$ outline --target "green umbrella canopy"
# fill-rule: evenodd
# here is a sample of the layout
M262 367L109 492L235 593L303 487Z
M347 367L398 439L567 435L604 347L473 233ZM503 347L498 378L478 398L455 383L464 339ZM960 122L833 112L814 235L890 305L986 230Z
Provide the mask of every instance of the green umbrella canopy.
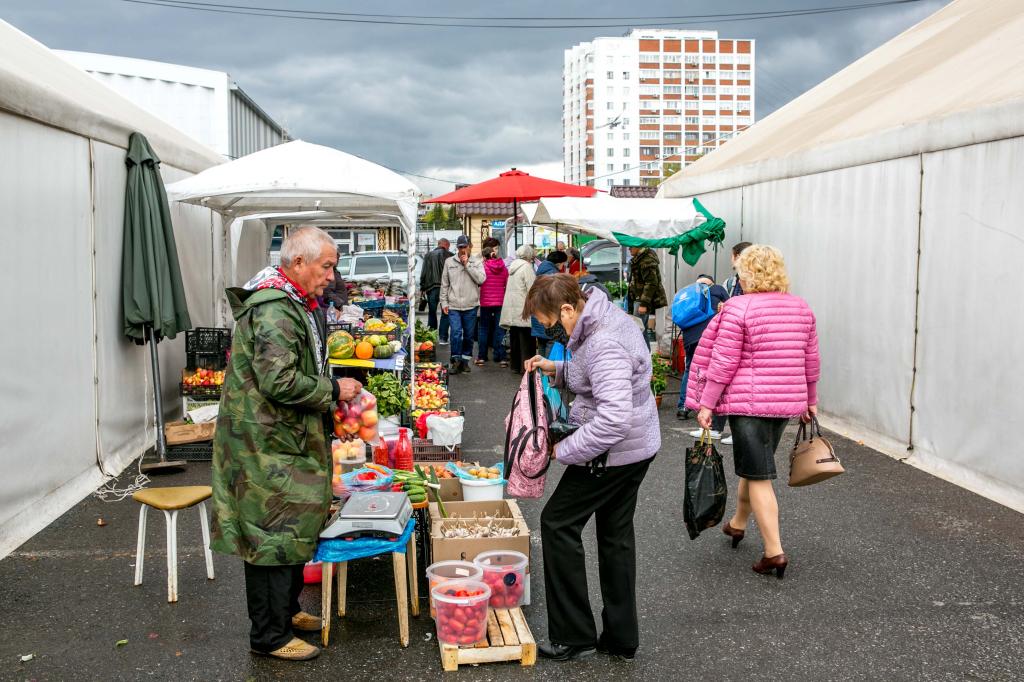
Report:
M682 234L663 238L642 238L616 232L611 233L622 246L631 247L666 248L675 256L680 250L684 261L694 267L705 252L705 242L720 243L725 239L725 222L720 218L714 216L694 197L693 202L695 209L705 217L706 221L700 225Z
M191 327L181 276L169 207L159 169L160 161L142 133L132 133L126 158L127 172L124 216L122 278L125 334L137 343L144 344L147 337L145 327L152 326L157 343L164 337L174 338L178 333Z

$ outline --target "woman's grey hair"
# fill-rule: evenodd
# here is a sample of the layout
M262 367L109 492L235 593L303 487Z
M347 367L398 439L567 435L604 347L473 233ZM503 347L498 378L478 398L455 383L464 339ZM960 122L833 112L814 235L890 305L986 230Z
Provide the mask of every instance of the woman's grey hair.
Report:
M290 266L296 258L301 258L308 263L319 258L325 245L336 249L336 243L332 237L322 229L312 226L303 226L291 232L282 244L280 252L280 259L282 266Z
M536 256L536 249L531 245L521 245L516 251L517 258L533 262Z

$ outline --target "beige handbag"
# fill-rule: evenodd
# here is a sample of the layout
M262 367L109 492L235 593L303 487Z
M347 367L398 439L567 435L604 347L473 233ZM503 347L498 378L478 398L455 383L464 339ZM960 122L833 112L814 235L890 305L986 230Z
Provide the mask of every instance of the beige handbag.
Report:
M790 467L789 486L794 487L809 485L820 482L841 474L845 471L830 442L821 435L820 428L816 417L813 417L809 429L807 424L801 423L797 435L793 451L790 457Z

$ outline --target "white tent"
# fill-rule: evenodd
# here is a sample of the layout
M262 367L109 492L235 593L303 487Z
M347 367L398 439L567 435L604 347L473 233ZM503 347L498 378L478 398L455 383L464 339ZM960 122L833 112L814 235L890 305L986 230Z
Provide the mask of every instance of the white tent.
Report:
M644 239L656 239L677 236L689 231L705 221L704 216L697 212L691 199L618 199L600 193L590 198L565 197L555 198L543 198L536 202L522 204L522 209L531 223L556 224L567 231L589 234L601 238L616 241L614 232Z
M4 332L0 339L5 387L0 404L3 437L0 441L0 557L10 552L144 452L154 441L152 383L148 351L124 338L120 280L127 143L131 132L143 132L160 158L165 181L181 179L224 161L216 153L129 101L7 23L0 21L0 201L5 209ZM219 217L200 207L180 205L171 208L186 297L194 325L214 324L215 281L221 277L210 257ZM185 356L182 336L160 344L164 379L179 372ZM44 284L39 280L42 261L58 264L56 278ZM177 395L177 383L164 380L164 401L170 410Z
M414 278L417 210L422 192L416 185L395 172L359 157L331 148L297 140L251 154L167 186L169 200L206 206L222 214L226 226L238 218L266 214L297 214L319 217L370 217L392 219L402 226L409 254L407 294L410 300L408 321L410 338L409 361L413 361L415 350L416 282ZM230 317L226 302L221 300L223 318L226 324ZM230 231L226 227L222 234L226 244L230 243ZM415 371L410 371L411 381L415 383Z
M1024 453L1014 438L1024 426L1024 394L1019 389L1017 365L1024 354L1024 319L1014 307L1024 249L1024 49L1024 14L1020 0L957 0L847 67L662 184L660 197L699 196L739 232L738 240L772 243L783 250L795 292L807 298L818 318L824 368L819 394L830 424L854 438L1024 512Z

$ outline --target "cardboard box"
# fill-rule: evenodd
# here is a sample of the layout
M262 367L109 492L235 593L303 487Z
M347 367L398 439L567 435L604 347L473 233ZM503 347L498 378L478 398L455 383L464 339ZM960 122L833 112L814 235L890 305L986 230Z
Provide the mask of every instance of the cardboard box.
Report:
M515 500L495 501L467 502L453 502L444 504L450 519L468 518L492 516L503 520L495 522L520 528L519 536L508 538L444 538L440 531L447 520L441 518L436 502L429 505L431 530L432 557L435 562L450 559L472 561L479 553L494 550L514 550L530 557L530 531Z
M456 477L449 479L439 479L441 500L446 503L450 501L457 501L461 502L463 499L462 485ZM427 467L440 464L436 462L429 463L425 462L415 462L420 466L429 474Z
M212 440L215 434L216 422L210 422L198 424L189 424L182 421L178 421L165 424L165 437L168 445L176 445L208 441Z

